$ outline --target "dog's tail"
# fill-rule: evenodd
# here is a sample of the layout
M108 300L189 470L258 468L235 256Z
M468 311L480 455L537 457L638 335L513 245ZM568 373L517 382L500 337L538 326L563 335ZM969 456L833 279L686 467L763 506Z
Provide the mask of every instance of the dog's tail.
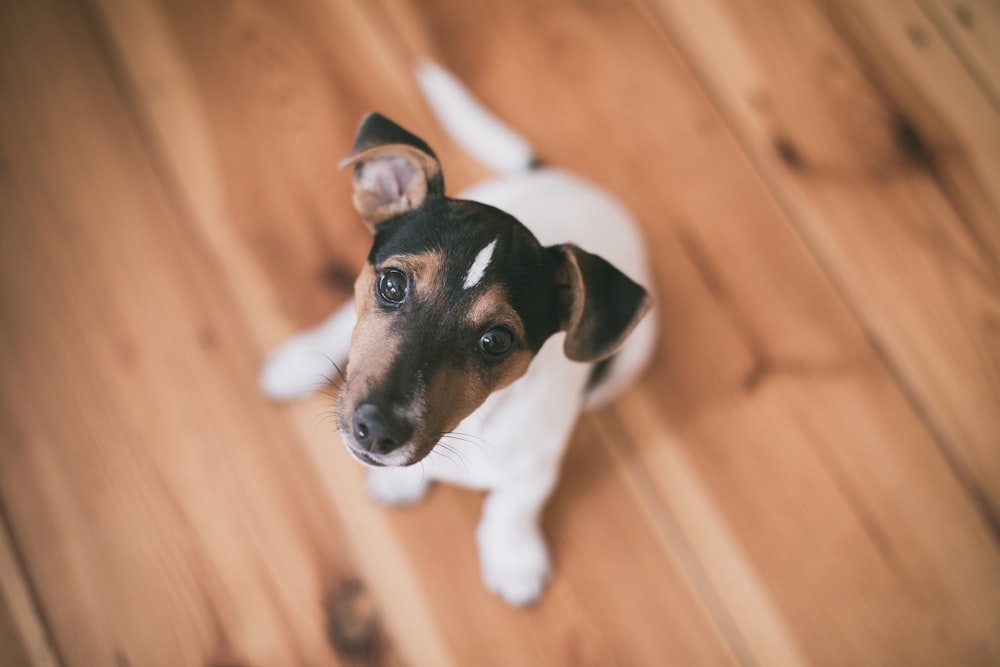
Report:
M424 61L415 68L416 79L429 105L445 129L459 145L485 166L500 174L509 174L528 170L538 164L532 148L524 139L486 110L452 74L431 61Z

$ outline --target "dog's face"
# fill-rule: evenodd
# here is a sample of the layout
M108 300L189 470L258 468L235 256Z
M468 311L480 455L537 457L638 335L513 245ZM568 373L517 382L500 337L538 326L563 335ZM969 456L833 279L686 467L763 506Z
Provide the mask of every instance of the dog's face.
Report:
M337 419L341 434L351 454L367 465L410 465L424 458L442 438L491 394L520 378L546 339L557 331L567 331L565 354L576 361L595 361L613 353L645 312L651 302L645 291L605 261L570 245L544 247L514 218L488 205L445 198L439 163L425 143L376 113L363 121L352 155L343 164L354 166L355 205L375 236L368 261L354 285L358 322L353 334L345 382L337 402Z

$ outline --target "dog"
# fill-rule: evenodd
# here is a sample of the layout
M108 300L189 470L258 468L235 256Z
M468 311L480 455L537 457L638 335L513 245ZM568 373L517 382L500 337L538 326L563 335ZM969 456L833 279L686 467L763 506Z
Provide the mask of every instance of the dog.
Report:
M335 411L339 434L350 455L369 468L367 481L372 497L386 504L409 504L420 500L434 480L488 491L476 536L483 582L511 605L529 605L538 599L550 577L550 556L539 525L543 507L557 483L562 457L580 413L612 400L642 372L655 347L655 317L645 317L653 302L643 240L628 212L609 195L567 171L541 166L527 142L483 109L451 74L431 62L416 68L417 81L442 124L458 143L500 176L473 186L458 198L446 197L440 162L422 139L375 112L364 117L343 168L353 168L353 203L374 239L367 261L355 283L353 300L317 327L294 336L267 357L259 381L264 394L278 401L299 398L317 389L317 378L329 377L340 388Z

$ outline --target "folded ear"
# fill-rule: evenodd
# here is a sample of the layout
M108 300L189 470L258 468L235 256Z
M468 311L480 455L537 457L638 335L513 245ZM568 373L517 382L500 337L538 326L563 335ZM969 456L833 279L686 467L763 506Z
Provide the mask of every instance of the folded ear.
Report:
M652 305L652 299L646 290L601 257L587 252L571 244L550 247L555 254L557 263L556 282L559 295L561 327L567 333L563 351L571 360L586 362L597 361L613 354Z
M440 165L435 155L425 142L378 113L370 113L363 120L359 128L351 154L339 163L339 168L354 167L354 205L370 229L382 222L402 213L419 208L428 198L444 196L444 185Z

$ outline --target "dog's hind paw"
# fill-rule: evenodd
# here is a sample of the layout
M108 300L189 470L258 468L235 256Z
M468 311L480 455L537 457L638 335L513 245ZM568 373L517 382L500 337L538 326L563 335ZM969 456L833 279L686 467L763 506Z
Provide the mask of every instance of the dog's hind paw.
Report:
M367 474L367 484L369 493L373 499L382 504L400 506L411 505L420 501L425 495L430 485L430 480L419 466L413 466L402 468L397 467L375 468L370 469Z
M515 540L508 538L500 540L491 539L487 532L481 529L478 533L479 551L481 563L482 577L487 588L513 606L527 606L537 602L549 579L551 570L548 551L542 536L536 532L529 536L523 536Z

